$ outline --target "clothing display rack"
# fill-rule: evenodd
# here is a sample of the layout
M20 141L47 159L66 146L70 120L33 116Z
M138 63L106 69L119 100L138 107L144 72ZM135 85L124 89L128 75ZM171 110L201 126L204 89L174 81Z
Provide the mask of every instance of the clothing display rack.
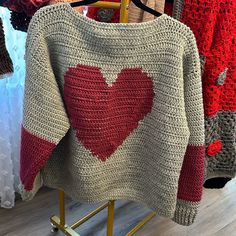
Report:
M111 200L89 213L71 225L66 224L65 213L65 194L63 191L59 191L59 216L53 215L50 220L52 227L52 231L61 230L65 235L70 236L81 236L74 230L91 218L101 211L106 208L108 209L107 224L107 236L112 236L113 232L114 214L115 200ZM99 1L90 5L90 6L94 7L98 7L116 9L120 9L120 23L128 23L128 16L129 0L121 0L121 2L113 2ZM148 215L136 225L133 229L128 232L125 236L132 236L154 217L157 213L153 212Z

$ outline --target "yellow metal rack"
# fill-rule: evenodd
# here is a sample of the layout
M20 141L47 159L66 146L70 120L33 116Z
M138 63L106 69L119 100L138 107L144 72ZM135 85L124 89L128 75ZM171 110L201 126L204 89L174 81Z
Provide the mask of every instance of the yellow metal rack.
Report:
M59 191L59 207L60 209L59 216L54 215L50 219L52 225L54 230L61 230L65 235L70 236L81 236L74 230L95 215L104 209L108 207L107 228L107 236L112 236L113 234L114 212L115 200L111 200L91 212L73 224L71 225L66 224L65 217L65 195L63 191ZM121 3L115 2L105 2L99 1L89 6L116 9L120 9L120 23L128 23L128 14L129 0L121 0ZM139 223L129 232L124 236L132 236L139 230L157 214L154 212L147 216Z

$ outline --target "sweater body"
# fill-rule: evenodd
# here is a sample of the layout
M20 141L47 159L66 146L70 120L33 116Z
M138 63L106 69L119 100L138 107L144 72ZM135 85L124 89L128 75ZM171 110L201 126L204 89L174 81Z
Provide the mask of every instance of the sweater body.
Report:
M174 220L179 224L190 225L196 216L198 206L201 199L204 170L204 126L200 69L200 63L196 43L192 33L187 27L164 14L152 22L128 24L108 24L94 21L74 12L68 3L59 5L42 8L34 17L30 26L26 52L27 70L21 152L21 180L23 185L25 198L32 198L41 185L40 180L47 186L63 190L74 199L84 202L95 202L116 199L126 199L141 202L159 214Z

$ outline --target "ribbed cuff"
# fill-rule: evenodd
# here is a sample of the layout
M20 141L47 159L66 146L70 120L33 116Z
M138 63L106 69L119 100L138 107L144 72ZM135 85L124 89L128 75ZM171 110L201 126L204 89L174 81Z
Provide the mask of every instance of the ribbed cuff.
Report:
M30 191L26 190L24 186L20 181L20 185L19 183L18 188L20 194L23 201L27 201L32 200L41 187L42 187L43 183L40 173L36 176L36 177L34 181L33 189Z
M191 202L178 199L177 201L175 213L174 218L173 216L172 220L181 225L188 226L194 223L198 210L199 202Z

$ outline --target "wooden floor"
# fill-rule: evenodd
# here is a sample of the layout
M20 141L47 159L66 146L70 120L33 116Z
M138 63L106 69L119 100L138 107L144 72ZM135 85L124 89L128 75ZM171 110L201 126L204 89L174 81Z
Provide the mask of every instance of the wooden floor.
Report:
M204 190L204 197L196 221L192 226L186 227L180 226L167 219L157 216L151 221L140 231L135 236L226 236L236 236L236 178L227 184L224 189L218 190ZM54 190L43 189L32 201L28 202L17 201L15 208L9 210L0 208L0 236L63 236L61 232L55 233L50 232L51 228L49 221L50 216L58 213L58 192ZM149 210L137 203L125 201L116 201L116 209L114 231L114 236L124 236L136 224L149 213ZM105 209L103 211L76 230L82 236L106 236L106 221L107 213ZM66 201L68 218L66 222L71 223L99 205L86 205L74 202L68 199Z

